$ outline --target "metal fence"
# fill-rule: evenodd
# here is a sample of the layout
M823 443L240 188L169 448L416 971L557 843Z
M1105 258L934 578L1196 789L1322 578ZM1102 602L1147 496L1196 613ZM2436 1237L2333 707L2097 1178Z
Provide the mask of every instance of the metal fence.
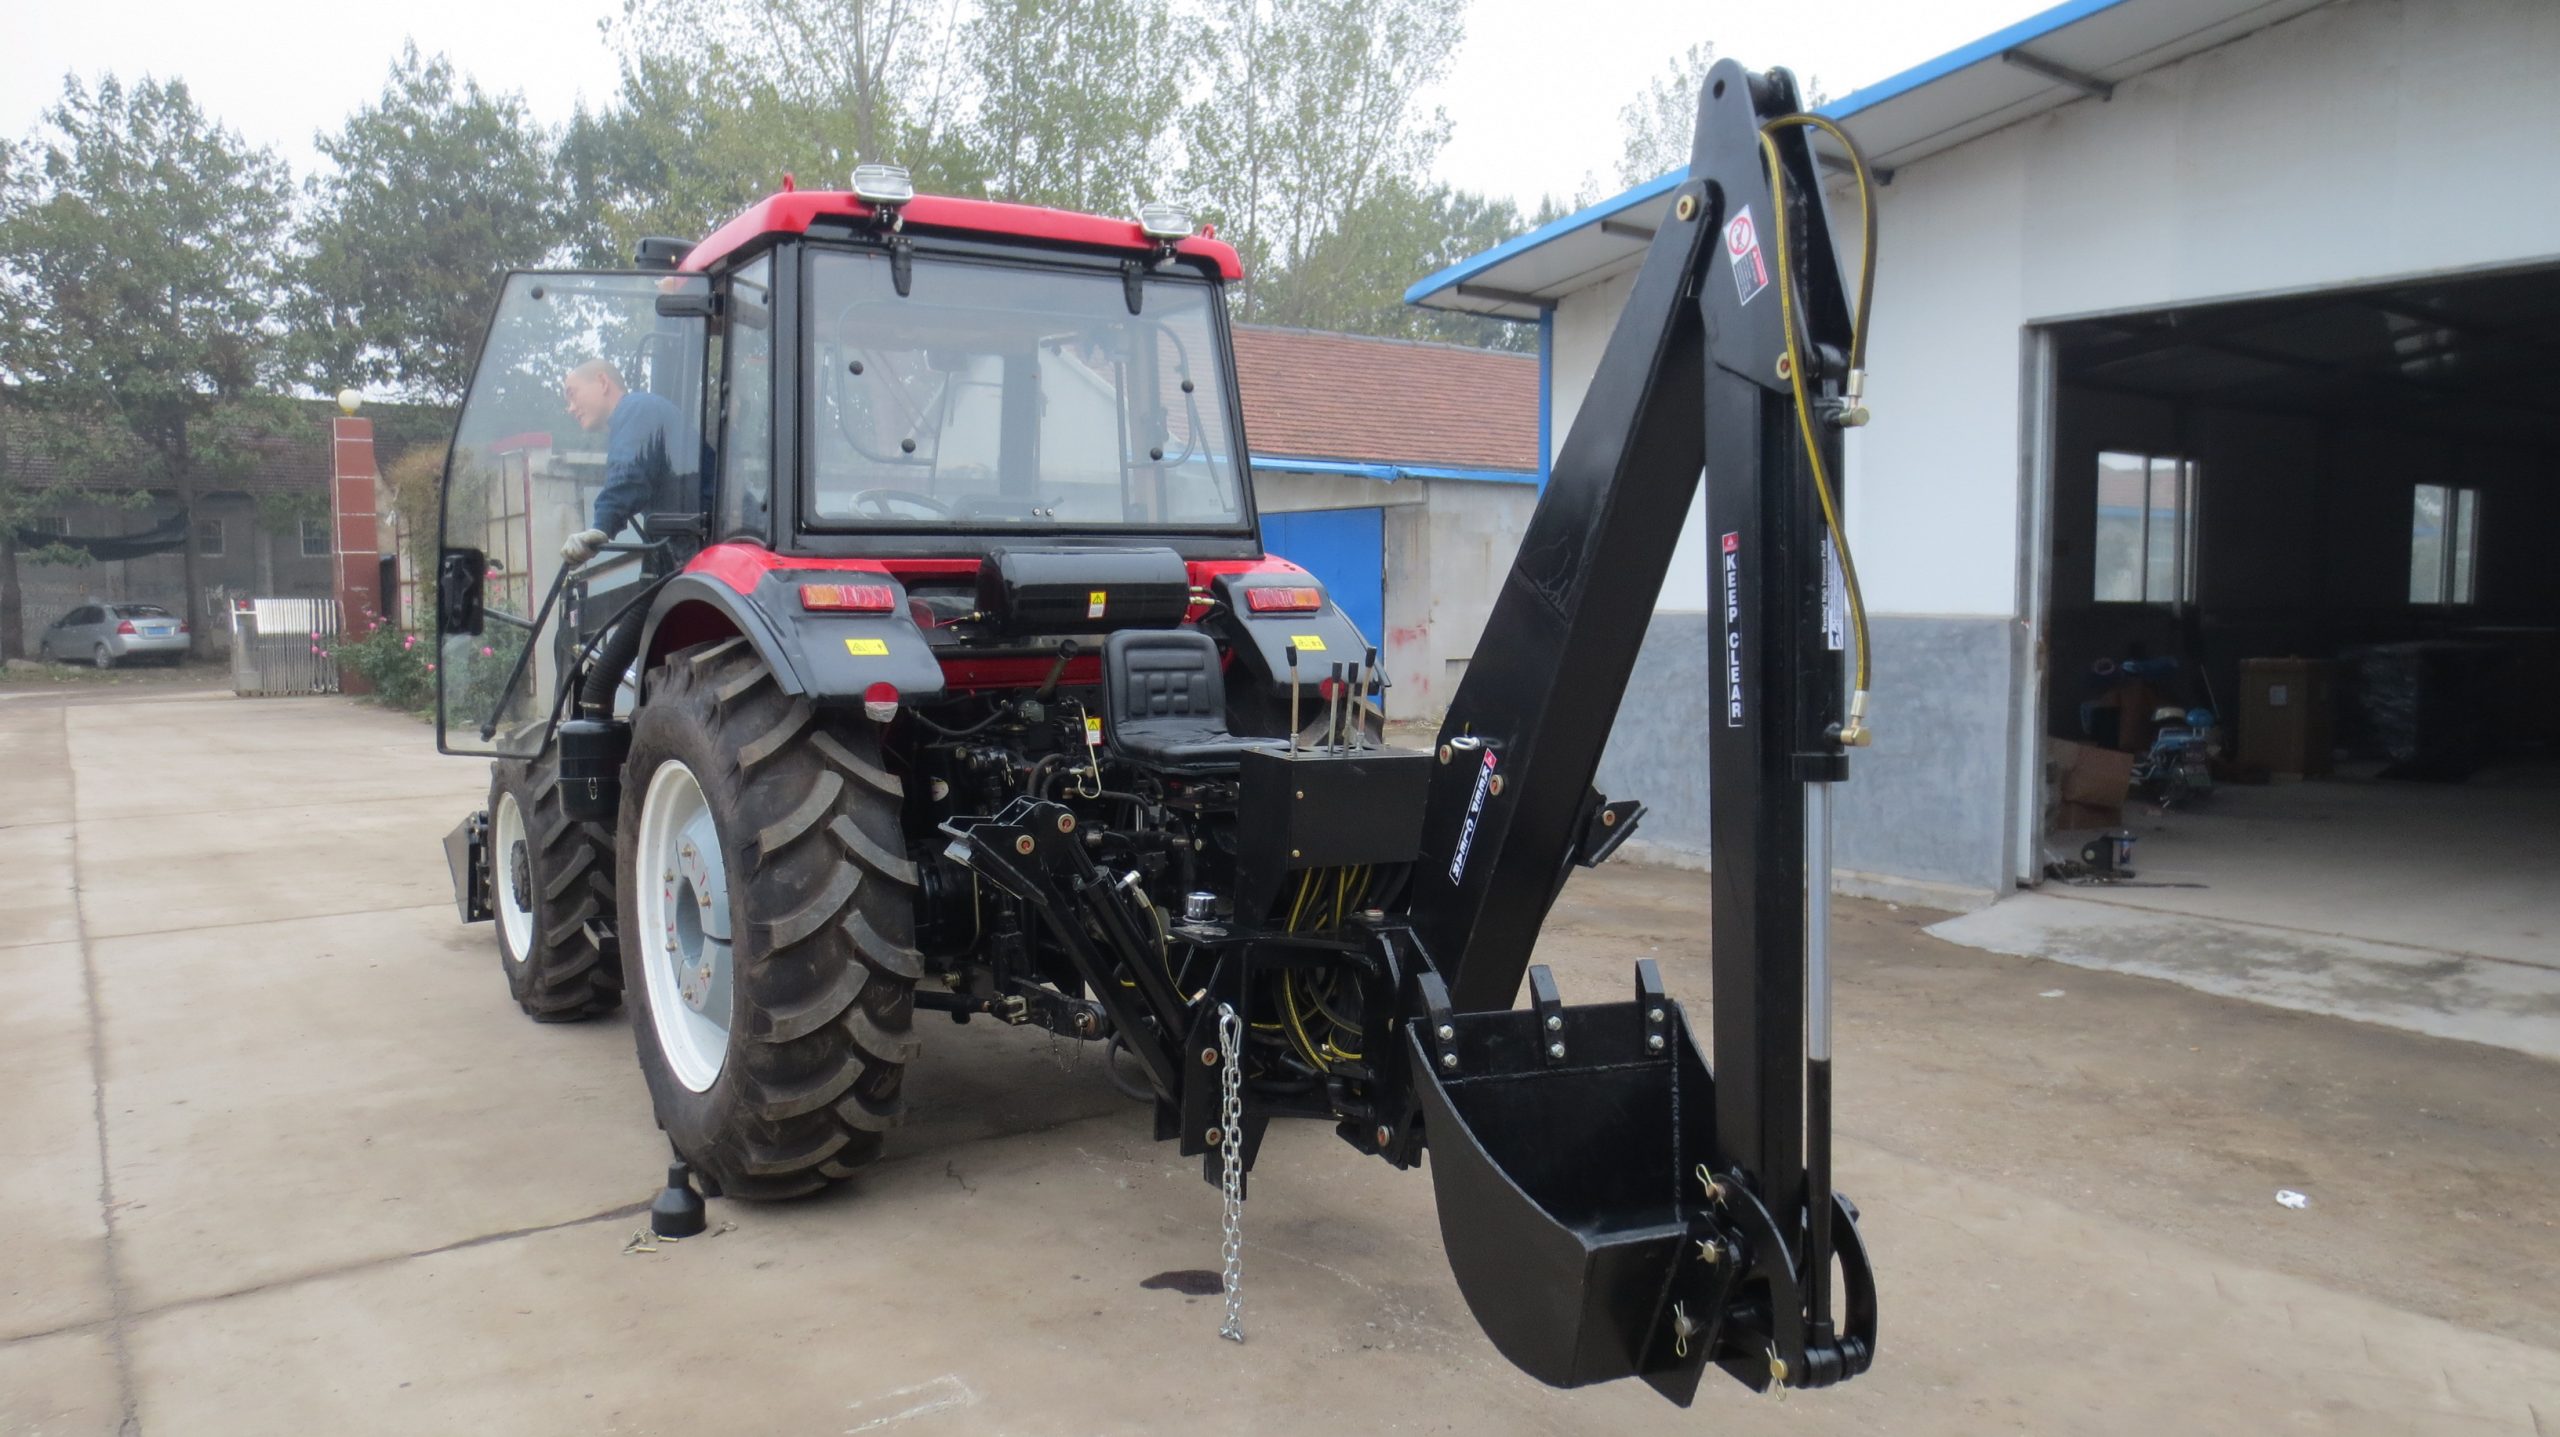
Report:
M259 598L235 601L230 609L234 693L247 697L339 692L339 673L332 656L338 635L338 604L332 599Z

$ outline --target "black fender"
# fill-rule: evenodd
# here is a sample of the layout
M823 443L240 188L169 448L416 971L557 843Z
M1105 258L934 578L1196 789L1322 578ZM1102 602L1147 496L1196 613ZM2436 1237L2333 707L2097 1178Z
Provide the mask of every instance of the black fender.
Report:
M1220 602L1202 625L1236 652L1242 675L1231 671L1227 680L1231 693L1245 677L1266 693L1285 696L1289 683L1287 655L1293 643L1298 649L1298 679L1310 693L1334 666L1366 662L1369 642L1313 575L1252 572L1217 576L1213 591ZM1312 588L1322 597L1318 610L1289 613L1254 613L1245 591L1278 582L1294 588Z
M792 573L778 570L761 575L752 594L743 594L722 578L687 572L670 578L652 602L640 648L644 693L647 673L670 651L730 634L744 637L771 669L785 692L821 703L858 701L873 684L888 683L906 700L939 696L944 685L941 664L909 614L904 586L886 574ZM821 583L851 581L889 586L896 600L891 611L871 613L813 612L803 610L798 592L802 580Z

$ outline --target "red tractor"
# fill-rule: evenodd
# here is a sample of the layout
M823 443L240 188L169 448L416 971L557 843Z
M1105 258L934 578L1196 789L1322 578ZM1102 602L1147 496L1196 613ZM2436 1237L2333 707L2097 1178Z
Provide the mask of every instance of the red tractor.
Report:
M849 190L774 193L699 243L644 241L633 272L511 274L461 416L446 479L438 577L440 746L494 758L490 801L447 841L463 917L493 917L513 997L536 1020L590 1019L627 1003L659 1126L714 1193L758 1200L814 1192L872 1160L899 1119L919 1009L1110 1043L1172 1140L1237 1204L1269 1121L1309 1117L1400 1168L1431 1158L1448 1248L1467 1298L1507 1357L1557 1384L1639 1375L1685 1404L1711 1360L1754 1385L1826 1386L1873 1358L1874 1298L1852 1210L1829 1189L1827 1024L1819 922L1804 916L1809 799L1843 775L1856 720L1823 637L1820 489L1854 398L1854 340L1790 79L1721 66L1702 102L1698 165L1661 234L1438 742L1428 751L1384 746L1377 653L1309 573L1261 547L1224 303L1237 254L1169 209L1123 220L911 193L901 171L865 165ZM1736 667L1711 728L1719 833L1716 1075L1648 964L1630 1001L1566 1007L1528 950L1570 869L1605 859L1642 815L1589 783L1702 462L1742 444L1709 482L1710 517L1753 566L1729 601ZM1727 222L1754 210L1785 239L1767 303L1725 276Z

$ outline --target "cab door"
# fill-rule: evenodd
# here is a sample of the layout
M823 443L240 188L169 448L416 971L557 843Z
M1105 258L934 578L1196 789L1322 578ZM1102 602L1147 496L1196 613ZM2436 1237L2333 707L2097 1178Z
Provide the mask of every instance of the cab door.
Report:
M705 453L700 431L709 286L702 276L663 273L518 272L508 275L460 415L443 479L436 587L436 666L439 750L447 753L529 756L540 750L563 703L562 684L584 639L640 590L632 587L666 561L670 539L649 533L649 515L700 511ZM569 573L560 551L570 536L600 524L610 528L608 550ZM646 487L634 505L633 483Z

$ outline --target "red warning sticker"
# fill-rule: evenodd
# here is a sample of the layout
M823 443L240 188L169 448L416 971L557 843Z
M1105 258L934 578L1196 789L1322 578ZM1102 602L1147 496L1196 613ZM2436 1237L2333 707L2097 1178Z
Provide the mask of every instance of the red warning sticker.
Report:
M1724 240L1741 304L1747 305L1769 284L1769 274L1750 208L1746 206L1737 212L1724 228Z

